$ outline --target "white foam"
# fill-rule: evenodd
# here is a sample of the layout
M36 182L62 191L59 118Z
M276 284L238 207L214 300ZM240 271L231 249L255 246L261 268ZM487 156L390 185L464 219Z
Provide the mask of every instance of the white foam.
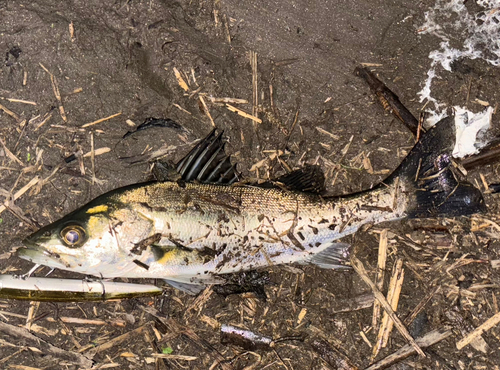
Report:
M485 9L475 14L471 14L462 0L437 0L434 6L425 13L425 23L419 28L420 34L428 34L438 37L441 41L439 49L430 52L429 56L431 63L423 89L418 94L422 103L425 99L433 104L437 114L442 112L444 104L439 103L437 99L432 96L431 88L433 79L438 78L442 70L452 72L452 63L462 58L475 59L480 58L495 66L500 65L500 0L476 0L476 2Z

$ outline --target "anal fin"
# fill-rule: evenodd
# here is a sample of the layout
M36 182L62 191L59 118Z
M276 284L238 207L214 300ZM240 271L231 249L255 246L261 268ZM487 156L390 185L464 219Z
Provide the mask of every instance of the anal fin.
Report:
M305 260L304 263L308 263L316 265L319 267L327 269L346 269L350 267L344 264L349 261L350 251L350 245L345 243L341 243L329 242L325 248L320 252L316 254L311 255L311 257Z

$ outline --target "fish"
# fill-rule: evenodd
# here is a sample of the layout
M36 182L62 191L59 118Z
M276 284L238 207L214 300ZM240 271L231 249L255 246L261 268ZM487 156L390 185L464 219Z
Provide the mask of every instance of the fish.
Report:
M38 230L23 241L25 247L18 249L18 256L36 264L103 278L161 278L171 285L188 293L197 294L208 285L225 283L224 275L289 263L310 264L329 269L348 268L351 247L338 239L354 233L364 225L410 218L417 218L468 215L485 211L486 207L481 192L465 180L456 169L451 154L454 144L454 120L448 116L424 134L394 172L378 185L369 190L343 196L324 196L324 175L318 166L308 166L262 184L244 181L224 149L225 141L213 131L201 141L173 168L161 164L155 167L157 180L127 186L105 193L57 221Z

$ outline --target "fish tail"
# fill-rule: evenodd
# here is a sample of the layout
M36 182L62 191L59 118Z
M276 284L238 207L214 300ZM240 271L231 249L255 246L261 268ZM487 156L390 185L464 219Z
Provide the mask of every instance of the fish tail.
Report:
M433 128L426 132L397 169L384 183L393 183L397 181L404 181L410 193L410 202L406 214L411 218L420 218L442 216L462 216L487 211L481 191L466 181L454 162L451 154L454 146L455 138L455 129L453 117L447 117L436 124Z

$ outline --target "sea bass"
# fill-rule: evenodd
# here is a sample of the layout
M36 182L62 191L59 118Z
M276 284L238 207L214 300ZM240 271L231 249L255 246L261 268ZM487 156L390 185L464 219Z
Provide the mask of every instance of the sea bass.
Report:
M425 134L391 176L371 190L341 197L322 197L319 193L322 175L315 166L296 171L266 184L257 185L238 181L238 174L225 153L223 140L213 132L196 146L177 166L178 178L126 186L104 194L59 220L39 230L24 240L26 247L18 251L19 256L38 264L105 278L160 278L185 291L197 293L208 284L221 284L225 274L290 263L314 264L324 268L342 267L349 257L349 246L336 240L357 231L363 225L406 218L467 215L485 210L484 200L479 190L460 179L449 156L453 147L454 129L452 118L446 118Z

